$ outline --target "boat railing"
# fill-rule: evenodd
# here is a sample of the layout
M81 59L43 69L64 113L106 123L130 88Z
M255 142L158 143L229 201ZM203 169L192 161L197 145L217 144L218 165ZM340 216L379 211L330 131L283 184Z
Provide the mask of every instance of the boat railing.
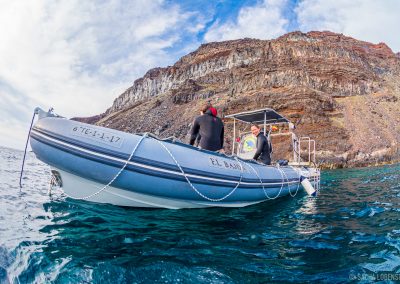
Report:
M309 137L305 136L299 138L293 137L293 160L292 164L302 166L316 166L316 144L315 140L314 140Z

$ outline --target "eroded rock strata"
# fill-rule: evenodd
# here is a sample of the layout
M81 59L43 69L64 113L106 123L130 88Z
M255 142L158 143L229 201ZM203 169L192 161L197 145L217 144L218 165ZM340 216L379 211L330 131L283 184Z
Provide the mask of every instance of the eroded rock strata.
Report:
M297 133L317 140L317 159L324 167L342 167L361 166L398 161L400 157L399 145L400 137L400 58L384 43L374 44L357 40L343 35L329 32L293 32L273 40L245 39L204 44L195 51L183 57L172 66L152 69L119 96L105 113L85 120L92 123L129 132L139 132L150 131L162 137L175 136L185 141L193 119L198 113L199 106L210 99L218 110L221 117L231 113L267 107L277 110L297 124ZM275 158L289 157L289 149L279 148L284 141L275 139ZM230 152L232 124L225 120L226 128L225 150Z

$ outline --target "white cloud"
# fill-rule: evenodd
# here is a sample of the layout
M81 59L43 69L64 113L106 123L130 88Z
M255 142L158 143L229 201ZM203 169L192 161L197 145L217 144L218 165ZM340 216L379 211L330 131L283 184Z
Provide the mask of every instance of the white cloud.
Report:
M25 145L24 139L26 139L28 133L30 121L25 126L18 121L11 119L13 120L0 121L0 145L11 148L23 149Z
M212 41L219 41L243 38L246 37L262 39L272 39L285 33L288 23L283 14L283 10L288 2L284 0L281 1L277 0L266 0L252 7L243 7L240 11L236 21L232 21L222 24L216 22L205 35L205 40L209 42Z
M166 45L158 44L160 40L151 38L163 36L169 37L168 33L177 25L182 18L176 6L165 10L161 2L138 1L134 3L108 2L98 5L88 1L45 1L15 2L3 5L0 14L0 27L3 37L0 49L0 79L15 88L21 93L34 98L43 105L53 104L58 111L72 115L76 114L87 115L97 113L110 105L115 96L110 90L117 88L127 88L136 75L143 73L154 63Z
M7 125L24 125L36 105L45 108L54 107L57 113L67 116L87 116L100 113L110 106L115 98L132 84L133 80L144 74L148 69L173 63L176 59L164 50L179 42L182 31L189 33L187 21L191 21L195 25L202 25L194 18L195 14L182 12L179 6L158 1L91 1L65 0L55 1L47 0L29 1L0 1L0 121L1 132L10 131L19 127L4 127ZM14 107L20 112L10 124L3 118L9 114L9 109ZM19 136L11 132L8 136Z
M374 43L384 42L396 52L400 51L400 39L398 30L400 26L400 1L396 0L387 0L383 1L369 0L354 0L350 1L344 0L302 0L299 4L296 10L298 17L299 26L302 31L319 30L327 30L344 34L362 40Z
M38 0L34 1L12 0L0 0L0 144L22 148L33 109L37 106L44 108L54 107L56 112L67 117L92 115L100 113L110 106L115 98L150 68L172 64L181 56L197 48L200 43L198 38L213 15L211 5L207 11L201 11L203 4L194 5L196 11L183 11L178 4L189 7L193 4L159 0L150 1L144 0L127 1L121 0L100 1L94 0ZM400 51L400 40L398 36L400 1L394 0L379 1L371 0L302 0L291 15L296 14L300 30L329 30L376 43L385 42L395 51ZM219 18L208 30L204 36L204 41L218 41L248 37L267 39L275 38L285 33L294 23L290 23L286 13L291 5L289 0L263 0L252 6L242 7L236 19L222 24Z

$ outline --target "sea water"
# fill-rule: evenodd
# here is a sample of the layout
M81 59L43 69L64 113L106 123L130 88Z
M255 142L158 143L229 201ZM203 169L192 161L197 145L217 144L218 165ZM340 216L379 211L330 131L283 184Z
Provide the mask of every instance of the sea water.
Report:
M243 208L222 208L171 210L127 208L66 199L60 191L48 193L50 176L49 167L37 160L32 153L28 153L22 191L18 187L19 173L23 152L0 147L0 283L222 283L304 282L309 281L334 283L338 282L386 280L393 283L400 281L400 165L369 168L322 171L322 190L316 199L301 192L295 197L286 197Z

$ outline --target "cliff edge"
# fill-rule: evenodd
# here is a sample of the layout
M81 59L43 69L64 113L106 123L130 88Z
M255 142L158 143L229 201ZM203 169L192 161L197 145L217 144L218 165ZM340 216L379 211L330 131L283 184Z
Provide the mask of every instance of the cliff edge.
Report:
M267 107L277 110L296 124L298 135L309 136L317 141L317 160L325 167L345 167L362 166L399 161L400 121L400 57L384 43L373 44L330 32L293 32L272 40L244 39L203 44L195 51L183 57L172 66L152 69L119 96L105 113L85 120L88 122L133 133L149 131L162 137L175 136L185 141L193 119L198 113L199 106L210 99L222 116L242 111ZM226 120L225 149L230 152L232 124ZM288 157L288 152L277 151L274 158ZM283 141L272 141L278 145Z

